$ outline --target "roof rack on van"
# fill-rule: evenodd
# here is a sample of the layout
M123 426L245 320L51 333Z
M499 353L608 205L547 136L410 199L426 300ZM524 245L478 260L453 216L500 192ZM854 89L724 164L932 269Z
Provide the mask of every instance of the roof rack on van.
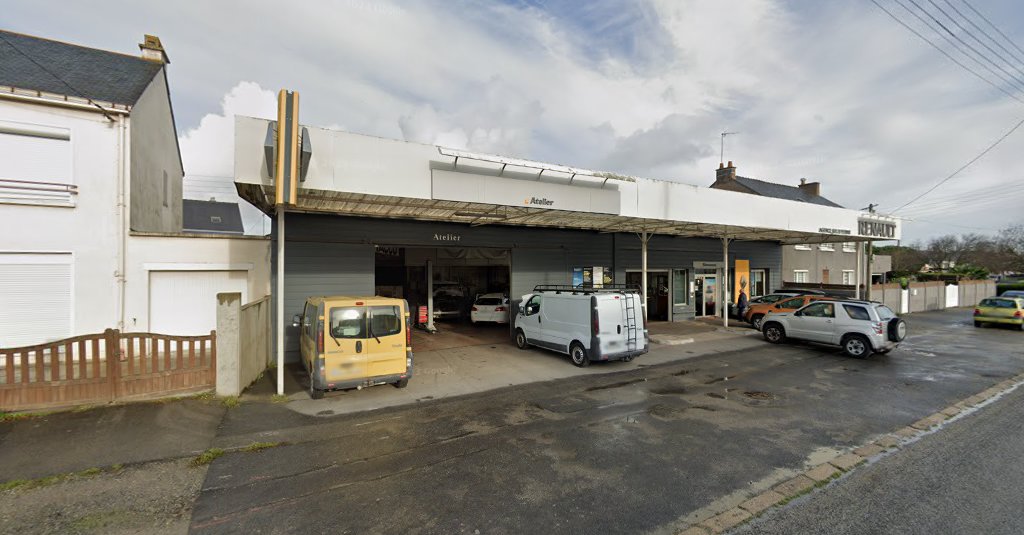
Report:
M533 292L551 292L560 293L564 292L578 294L607 293L615 293L634 292L639 293L639 286L627 284L606 284L601 287L597 287L566 285L536 285Z

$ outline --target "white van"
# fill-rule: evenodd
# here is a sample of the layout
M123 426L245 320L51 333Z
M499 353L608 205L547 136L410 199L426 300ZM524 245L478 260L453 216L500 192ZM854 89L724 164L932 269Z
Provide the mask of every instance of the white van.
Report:
M533 293L524 295L515 322L515 341L518 349L527 349L530 345L548 349L569 355L574 365L584 367L592 361L623 360L628 362L638 355L648 353L649 341L641 296L635 288L614 287L604 288L579 288L571 286L537 286Z

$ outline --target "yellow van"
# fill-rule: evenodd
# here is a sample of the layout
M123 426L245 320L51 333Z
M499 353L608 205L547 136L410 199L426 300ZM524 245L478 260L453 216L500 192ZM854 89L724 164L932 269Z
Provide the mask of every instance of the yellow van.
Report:
M321 399L327 390L358 388L389 383L399 388L405 388L412 374L413 356L411 345L411 327L408 303L401 298L329 296L307 298L302 315L294 315L293 324L300 329L301 356L309 377L309 391L312 399Z

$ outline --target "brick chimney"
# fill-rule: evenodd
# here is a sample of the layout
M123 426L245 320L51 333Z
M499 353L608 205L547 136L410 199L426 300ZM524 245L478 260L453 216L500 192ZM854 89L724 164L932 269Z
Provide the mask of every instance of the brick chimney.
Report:
M141 51L141 57L145 60L165 64L169 64L170 62L165 50L162 45L160 39L156 36L145 34L143 43L138 44Z
M732 161L729 161L727 166L720 163L720 167L716 171L716 185L724 182L733 181L736 179L736 167L734 166Z
M799 189L811 195L816 196L820 196L820 182L809 182L804 178L800 179Z

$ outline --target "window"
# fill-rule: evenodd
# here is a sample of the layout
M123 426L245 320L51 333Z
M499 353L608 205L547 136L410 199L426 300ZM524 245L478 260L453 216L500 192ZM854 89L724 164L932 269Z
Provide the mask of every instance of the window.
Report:
M842 244L842 248L843 252L856 252L856 244L853 242L845 242Z
M808 282L808 270L794 270L793 282L800 283L804 283Z
M842 284L847 285L854 285L855 283L854 270L842 270Z
M366 315L364 307L345 307L331 309L330 322L330 328L331 336L335 338L366 338Z
M897 317L895 313L891 309L884 305L877 305L875 308L880 320L885 321Z
M854 305L845 305L844 303L843 307L847 314L851 319L860 320L865 320L870 321L870 315L866 309L862 307Z
M369 337L379 337L395 335L401 333L402 314L400 306L371 306L369 311L370 315L370 320Z
M69 129L0 120L0 191L0 202L23 204L60 206L74 206L76 189L72 179L72 155Z
M798 250L805 251L809 251L813 248L809 245L795 245L795 249Z
M824 243L819 245L820 250L825 251L834 251L835 249L834 244L832 243Z
M480 305L491 306L495 306L503 304L503 299L495 297L481 297L477 299L475 304Z
M529 299L524 308L525 310L525 315L529 316L538 313L540 308L541 299L541 295L535 295Z
M677 269L673 271L673 305L685 305L688 301L689 287L688 270Z
M801 307L805 304L804 297L800 296L802 297L798 297L779 302L776 306L777 308L792 309Z
M315 322L316 311L316 307L311 304L307 303L304 312L302 320L302 328L307 336L315 338L316 334L314 331L313 326Z
M767 271L764 269L752 269L750 272L750 297L753 298L765 295L767 294Z
M801 315L805 316L814 317L831 318L835 317L834 308L834 303L819 302L807 306L801 310Z

